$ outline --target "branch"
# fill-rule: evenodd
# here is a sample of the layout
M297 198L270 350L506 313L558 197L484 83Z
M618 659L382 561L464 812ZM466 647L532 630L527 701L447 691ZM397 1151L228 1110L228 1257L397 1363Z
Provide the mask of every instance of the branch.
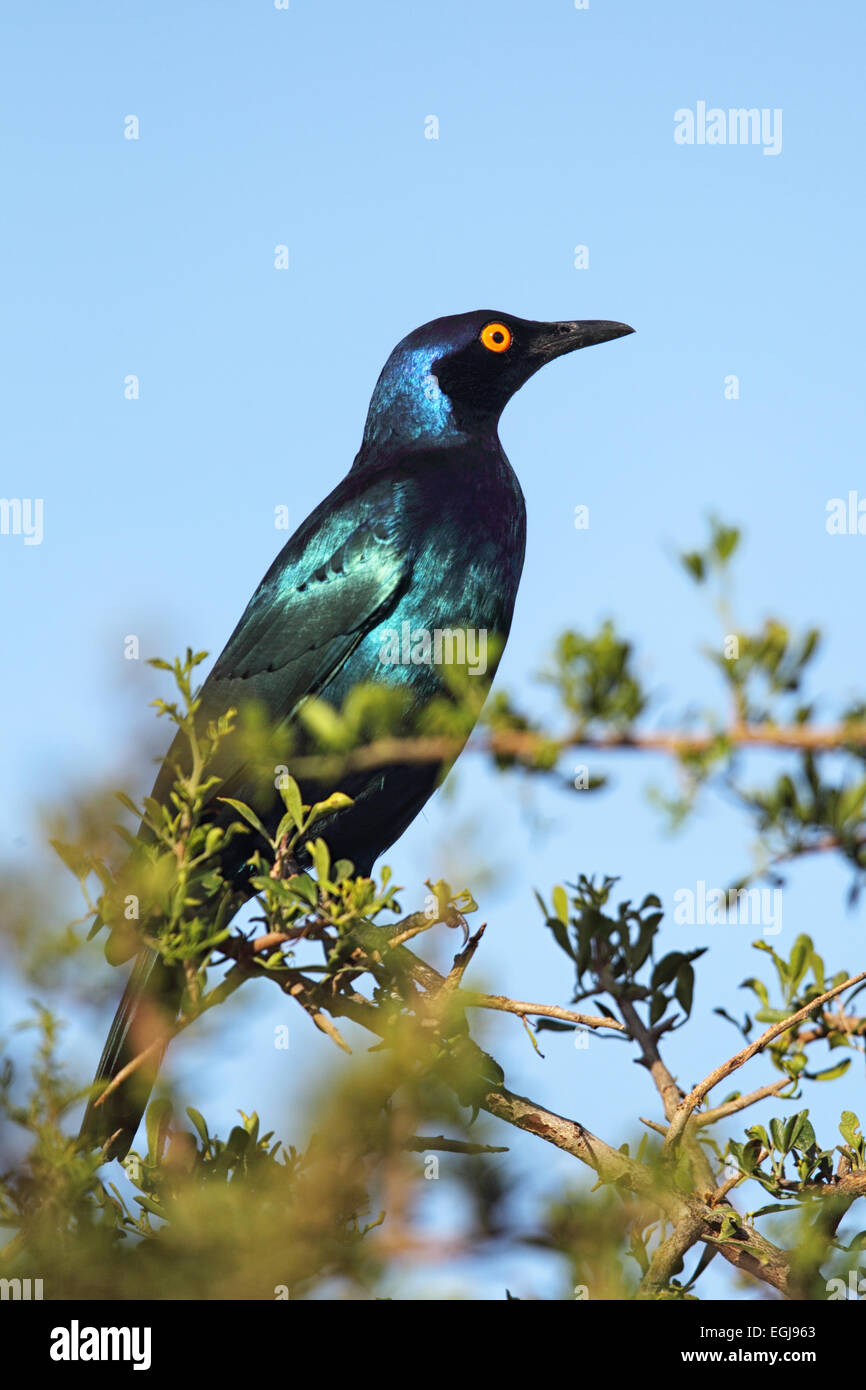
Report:
M494 1154L510 1152L507 1146L497 1146L473 1143L461 1140L447 1138L443 1136L430 1137L418 1135L412 1137L405 1142L404 1149L413 1152L420 1152L441 1151L472 1155Z
M681 1270L685 1253L701 1239L704 1223L702 1213L691 1209L674 1228L670 1236L659 1245L652 1257L649 1267L640 1284L636 1296L641 1301L654 1299L669 1286L672 1277Z
M515 1096L502 1087L488 1092L480 1104L482 1109L568 1152L595 1170L603 1181L627 1187L660 1207L679 1229L683 1240L696 1229L691 1220L700 1220L700 1229L696 1238L716 1249L729 1263L784 1293L789 1293L790 1256L744 1222L727 1204L714 1208L709 1202L660 1185L645 1166L626 1157L575 1122L557 1115L523 1097ZM721 1239L722 1222L733 1214L736 1220L736 1230Z
M668 1150L675 1146L686 1127L692 1112L708 1092L719 1082L738 1069L775 1039L841 993L866 979L866 970L827 991L787 1018L771 1026L754 1042L730 1058L712 1072L684 1098L673 1118L663 1147Z
M741 1096L704 1112L695 1118L695 1127L705 1127L742 1110L770 1096L779 1095L784 1088L796 1084L795 1078L786 1077L780 1080L761 1087L745 1096Z
M446 981L432 967L401 946L408 933L402 929L420 913L385 929L364 923L354 929L367 954L373 961L380 961L387 955L390 964L413 977L427 990L439 991ZM515 1014L519 1016L547 1016L590 1028L610 1028L617 1031L624 1031L624 1025L615 1019L585 1014L557 1006L512 1000L506 997L459 989L455 989L450 996L467 1007L481 1007Z
M659 1029L644 1024L632 1000L626 996L606 965L599 976L600 983L616 1002L630 1033L641 1049L640 1063L649 1071L661 1099L666 1119L671 1121L681 1100L681 1092L676 1080L663 1060L658 1045L660 1034ZM709 1189L715 1186L711 1163L702 1145L690 1139L687 1145L688 1154L691 1161L694 1180L698 1186Z
M620 1031L625 1031L625 1025L618 1020L601 1016L586 1015L555 1005L547 1005L513 1000L505 996L480 994L472 991L462 990L457 992L456 997L468 1007L480 1007L515 1014L521 1017L532 1016L548 1017L573 1023L588 1028L609 1028Z
M823 728L800 725L786 726L769 723L737 723L714 732L669 731L647 732L629 730L596 735L579 728L564 737L554 738L534 730L502 729L489 731L484 737L469 741L467 750L530 760L540 753L580 748L597 751L656 751L679 757L707 752L724 742L733 747L754 747L831 753L847 746L866 747L866 723L856 722ZM444 736L405 738L389 735L347 753L307 755L292 760L294 776L337 776L393 763L436 763L453 761L465 746L460 739Z
M674 1224L675 1232L651 1266L653 1280L659 1281L680 1251L699 1240L720 1252L727 1261L784 1292L788 1292L792 1266L788 1256L743 1222L725 1203L721 1210L695 1194L685 1194L674 1185L668 1186L646 1165L628 1157L581 1125L501 1086L487 1082L476 1096L478 1108L571 1154L596 1172L602 1182L624 1188L652 1202ZM348 1018L388 1042L392 1021L363 995L335 990L333 980L314 981L295 968L267 969L251 948L258 944L264 951L277 944L271 933L252 942L242 937L229 938L220 948L236 962L220 985L206 995L195 1015L185 1016L119 1073L103 1094L103 1098L153 1052L237 988L251 974L270 978L313 1017L316 1023L344 1043L324 1012ZM363 922L356 935L376 942L374 953L381 964L383 952L406 978L420 980L432 999L447 987L448 979L400 945L389 948L386 931ZM498 1067L466 1034L451 1041L454 1057L468 1061L479 1080ZM866 977L865 972L818 999L781 1026L781 1031L840 991ZM655 1046L654 1039L643 1029L648 1057ZM745 1050L751 1054L769 1040L769 1036ZM665 1069L664 1090L675 1084ZM398 936L407 928L398 922L391 933ZM536 1007L505 1000L529 1012ZM470 957L472 942L462 955ZM733 1233L729 1228L732 1214L735 1219ZM597 1021L610 1027L611 1019Z
M663 1184L648 1166L621 1153L578 1122L552 1112L528 1098L510 1092L504 1085L487 1084L474 1100L481 1110L567 1152L595 1171L602 1182L623 1187L655 1204L678 1228L689 1218L688 1230L692 1230L691 1216L700 1220L700 1240L719 1251L728 1262L785 1293L788 1288L790 1264L788 1255L736 1217L735 1233L720 1240L723 1219L732 1212L726 1202L720 1210L708 1201ZM297 970L269 971L259 964L257 973L270 979L308 1010L325 1010L348 1018L387 1042L392 1026L380 1008L355 991L350 994L335 991L330 983L310 980ZM367 941L376 941L375 955L383 952L405 977L420 981L433 998L448 983L445 977L400 944L389 951L382 930L363 922L355 932L368 951ZM496 1065L467 1034L451 1041L455 1057L465 1059L478 1077L487 1076ZM249 946L236 938L224 943L229 952ZM256 970L255 958L247 963Z

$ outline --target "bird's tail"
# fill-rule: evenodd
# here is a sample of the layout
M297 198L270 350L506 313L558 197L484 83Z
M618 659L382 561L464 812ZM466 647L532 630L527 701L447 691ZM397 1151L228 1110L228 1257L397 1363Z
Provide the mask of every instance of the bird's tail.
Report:
M106 1145L106 1158L123 1158L129 1150L142 1117L165 1050L165 1044L156 1045L177 1017L183 986L179 970L167 966L157 952L145 947L139 952L110 1029L94 1080L94 1086L112 1080L135 1058L151 1047L153 1052L100 1103L98 1095L89 1101L81 1127L81 1138L90 1140L94 1147Z

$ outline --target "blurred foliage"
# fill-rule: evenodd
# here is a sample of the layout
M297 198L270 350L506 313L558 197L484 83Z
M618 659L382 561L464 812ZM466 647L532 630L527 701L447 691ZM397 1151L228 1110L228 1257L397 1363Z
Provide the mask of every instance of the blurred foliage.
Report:
M246 1114L224 1139L211 1133L204 1117L192 1107L176 1118L168 1100L153 1100L147 1111L145 1152L132 1151L124 1162L126 1196L96 1154L83 1154L62 1123L81 1095L64 1079L57 1056L58 1035L54 1019L41 1012L39 1057L24 1104L12 1100L12 1069L7 1065L0 1102L5 1115L31 1143L16 1170L3 1175L0 1223L22 1233L6 1247L3 1274L14 1278L39 1269L49 1298L294 1298L323 1285L348 1297L369 1296L379 1287L389 1263L408 1259L441 1260L449 1252L423 1240L414 1224L415 1209L426 1195L431 1159L442 1166L446 1185L463 1194L464 1241L482 1246L496 1233L495 1209L501 1195L484 1166L482 1136L475 1128L467 1142L479 1152L468 1158L437 1150L438 1127L445 1123L460 1136L467 1127L451 1091L430 1083L425 1068L406 1046L355 1065L323 1096L303 1153L262 1130L258 1116ZM433 1131L429 1139L416 1139L419 1124Z
M448 694L411 719L402 694L372 685L353 690L340 710L311 699L297 727L274 732L254 706L203 725L194 677L205 653L153 664L173 677L178 698L157 701L157 714L174 727L169 796L137 803L120 793L124 824L100 791L45 814L52 844L84 895L84 913L57 925L52 865L32 879L19 867L3 876L3 938L21 991L83 995L94 961L87 941L104 929L110 962L126 960L144 941L182 972L186 983L177 1030L191 1028L252 979L269 979L338 1049L295 1142L247 1114L222 1137L197 1109L176 1107L164 1086L147 1110L144 1150L129 1153L122 1176L72 1135L86 1087L65 1071L58 1015L43 1003L8 1038L1 1076L0 1223L6 1231L2 1277L44 1277L48 1297L201 1298L388 1297L407 1272L462 1269L454 1288L471 1298L472 1260L494 1252L505 1270L522 1250L544 1251L558 1263L563 1299L699 1298L704 1269L721 1254L754 1289L763 1281L795 1298L828 1297L829 1280L858 1270L866 1233L852 1228L849 1211L866 1191L866 1151L859 1114L843 1107L834 1132L818 1134L804 1097L812 1084L843 1081L866 1036L866 1022L852 1007L863 985L819 954L810 935L799 935L786 955L762 938L753 943L760 963L743 984L753 1009L738 1021L728 1000L713 1007L750 1045L765 1027L779 1029L749 1062L752 1089L701 1100L689 1117L663 1055L666 1034L697 1025L706 951L667 949L659 895L615 902L616 878L582 874L537 896L546 940L563 955L561 998L552 1009L481 994L463 983L484 931L467 936L477 904L468 890L433 881L407 916L387 866L371 879L329 854L328 827L352 799L342 792L304 803L300 767L333 785L378 747L393 760L394 741L446 769L470 732L498 771L552 788L600 789L609 780L599 761L642 746L674 757L680 792L656 798L681 821L713 786L733 796L757 835L756 871L778 884L781 865L817 851L834 853L853 870L852 899L866 870L864 700L840 711L835 726L818 727L807 687L821 634L810 628L799 638L770 616L752 633L738 630L731 614L731 571L740 531L712 518L708 545L680 557L687 575L715 595L724 636L707 657L722 679L726 711L660 734L644 722L659 700L642 685L635 648L606 621L595 634L563 633L541 678L556 699L555 728L544 726L502 690L485 703L486 684L456 666L447 673ZM585 1037L587 1000L603 1019L597 1037L622 1043L654 1084L656 1109L636 1140L587 1139L584 1128L508 1091L502 1068L472 1036L478 1009L516 1011L534 1046L539 1035ZM533 1212L516 1195L520 1170L489 1115L534 1135L541 1166L546 1138L592 1168L594 1185L533 1177ZM224 795L220 772L226 740L241 741L249 767L282 797L282 818L265 826L256 799ZM760 785L747 785L742 766L757 740L787 763ZM429 932L441 943L453 927L465 933L445 974L416 953ZM562 765L582 743L594 750L593 775L580 783ZM367 1032L370 1050L357 1056L344 1035L347 1024ZM241 928L235 913L251 894L257 915ZM672 1238L687 1218L698 1223L682 1250ZM746 1113L759 1103L773 1113L759 1124ZM516 1297L514 1279L502 1277L502 1297ZM633 1134L637 1117L622 1116L619 1129Z

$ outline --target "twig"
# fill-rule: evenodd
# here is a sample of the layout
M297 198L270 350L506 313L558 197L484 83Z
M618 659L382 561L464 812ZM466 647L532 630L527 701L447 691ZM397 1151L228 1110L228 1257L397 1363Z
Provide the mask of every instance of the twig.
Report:
M404 944L407 941L429 930L438 923L434 920L428 920L422 925L413 926L403 931L390 939L388 944L393 947Z
M695 1117L695 1127L703 1127L709 1125L740 1111L770 1096L779 1095L787 1086L796 1085L794 1078L786 1077L780 1080L761 1087L747 1095L739 1097L708 1110Z
M443 991L453 995L457 993L464 974L475 954L486 930L485 922L474 935L467 939L462 949L455 957L451 968L442 987Z
M675 1146L686 1127L692 1112L708 1092L722 1080L743 1065L771 1042L833 998L866 978L866 970L827 991L784 1020L772 1025L759 1038L715 1069L684 1098L673 1118L663 1147L668 1150Z
M747 1179L750 1175L742 1172L738 1172L730 1177L715 1191L710 1196L710 1202L713 1206L721 1204L733 1188ZM766 1157L766 1150L763 1155Z
M478 1007L501 1011L522 1016L537 1016L553 1018L589 1028L608 1028L619 1031L625 1031L625 1025L619 1020L601 1016L586 1015L555 1005L539 1004L513 1000L504 996L482 994L470 991L460 990L458 997L468 1007Z
M656 1132L663 1136L667 1133L667 1126L642 1116L638 1118L640 1122Z
M412 1137L405 1142L404 1149L413 1152L426 1152L441 1151L472 1155L494 1154L510 1152L507 1146L496 1146L476 1143L439 1136L430 1137L417 1135Z
M338 1047L350 1056L353 1050L345 1041L333 1021L319 1008L311 1004L305 996L308 992L309 982L303 977L291 985L286 992L292 997L298 1000L318 1028L335 1042Z
M469 742L466 750L529 759L540 752L548 754L552 748L559 754L573 747L603 752L616 751L656 751L678 756L706 752L724 742L733 747L755 747L831 753L847 746L866 746L866 723L861 721L824 728L756 723L736 723L717 731L696 732L669 730L659 732L629 731L593 735L580 728L557 740L533 730L497 729ZM366 770L390 763L430 763L451 762L463 750L462 740L441 736L406 738L388 736L344 754L318 754L295 758L292 765L295 776L336 775Z

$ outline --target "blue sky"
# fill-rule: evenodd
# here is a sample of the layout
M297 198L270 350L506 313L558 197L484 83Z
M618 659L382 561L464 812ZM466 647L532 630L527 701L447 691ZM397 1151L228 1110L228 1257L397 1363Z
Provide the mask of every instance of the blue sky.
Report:
M123 637L138 634L143 654L171 655L189 644L217 653L284 538L272 516L285 503L295 526L351 465L376 375L395 341L426 319L485 306L531 318L609 317L634 324L636 335L552 363L508 405L500 434L527 496L530 541L514 630L498 679L528 699L555 633L612 616L637 643L642 674L663 695L649 720L660 724L713 699L716 685L697 651L716 629L671 556L701 541L710 509L745 527L736 609L747 625L770 613L826 628L816 686L825 718L863 685L865 538L825 534L826 500L866 486L863 464L862 11L858 6L640 4L442 0L433 8L396 1L188 3L39 5L8 0L0 61L5 214L0 229L6 308L2 352L3 496L44 499L42 545L0 534L3 769L0 858L37 857L36 809L159 749L146 708L157 677L123 658ZM531 891L585 872L621 873L625 896L729 880L749 860L749 830L726 806L710 802L685 834L669 839L644 790L668 775L663 762L608 758L615 786L601 797L536 796L537 826L518 783L501 783L471 761L460 770L455 801L440 795L387 858L410 895L439 863L450 834L476 820L475 843L509 872L482 906L490 924L478 971L496 990L544 1000L568 997L559 956L538 924ZM215 1075L194 1039L177 1048L174 1070L188 1098L225 1127L239 1103L279 1126L331 1061L327 1043L295 1020L289 1064L275 1061L270 1040L282 1008L263 987L232 1015L232 1048ZM550 1035L542 1063L516 1025L492 1033L512 1085L617 1142L632 1136L628 1117L654 1110L647 1080L619 1048L595 1041L585 1053ZM669 1062L686 1084L735 1049L736 1035L709 1007L743 1008L738 983L754 969L748 929L668 928L670 945L713 945L696 1001L702 1021L669 1041ZM782 948L810 930L835 966L857 969L861 922L843 908L843 873L817 861L797 868L786 893ZM782 150L674 143L674 111L698 105L782 110ZM562 1292L554 1266L518 1254L452 1278L473 1297ZM572 1161L516 1138L526 1197L574 1172ZM832 1085L801 1100L833 1125L844 1096ZM90 1070L95 1024L73 1034L74 1063ZM576 504L590 506L590 530L573 529ZM860 1075L845 1082L845 1102L858 1108ZM589 246L589 269L574 268L576 245ZM289 269L274 269L276 246L289 246ZM140 139L123 138L127 116L139 117ZM140 399L124 399L128 375L139 377ZM727 375L739 377L739 400L724 397ZM714 1267L717 1294L733 1287Z

